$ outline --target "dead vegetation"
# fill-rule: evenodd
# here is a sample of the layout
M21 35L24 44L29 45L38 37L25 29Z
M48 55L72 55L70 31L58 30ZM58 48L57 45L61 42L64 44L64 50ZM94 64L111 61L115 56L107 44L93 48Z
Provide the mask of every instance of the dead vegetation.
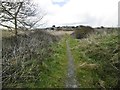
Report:
M21 83L23 82L23 86L24 84L25 83L32 82L36 82L38 78L38 74L35 74L39 72L40 72L42 68L41 67L43 61L52 54L52 49L50 48L53 43L58 41L60 39L56 36L54 36L47 33L43 31L37 31L37 30L32 33L24 34L19 34L17 37L17 41L15 37L16 36L2 37L2 63L3 71L2 69L3 78L2 76L3 82L3 87L15 87Z

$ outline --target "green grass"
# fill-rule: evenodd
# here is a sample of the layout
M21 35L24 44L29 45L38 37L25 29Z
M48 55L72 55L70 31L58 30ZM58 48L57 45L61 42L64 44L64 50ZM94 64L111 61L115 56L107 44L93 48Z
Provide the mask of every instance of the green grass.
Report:
M66 48L65 39L63 39L58 43L56 43L53 45L51 47L53 54L48 58L45 59L47 60L44 60L41 67L40 66L41 70L41 71L37 73L39 74L38 78L39 80L35 83L27 84L28 86L26 87L35 88L58 88L65 87L65 83L67 71L67 63Z
M44 62L43 63L43 68L40 76L41 76L40 78L39 87L47 88L47 87L49 88L58 87L56 88L60 87L64 87L65 83L66 73L67 67L66 63L67 64L66 50L66 46L64 38L63 40L61 40L58 44L54 44L52 47L53 51L54 51L53 55Z
M97 88L101 87L104 88L108 88L115 87L117 85L118 79L118 70L115 69L115 63L118 62L119 62L118 59L118 36L117 31L115 31L108 34L109 33L97 34L93 34L87 38L79 40L71 38L69 38L69 42L71 47L72 53L74 57L75 62L77 79L79 83L81 88Z
M38 43L38 47L35 48L36 52L35 54L33 53L31 58L27 58L27 60L25 60L22 58L18 58L19 62L19 66L17 66L15 60L10 58L11 62L10 63L12 64L10 68L10 70L8 73L10 74L15 71L18 72L14 75L13 76L15 77L8 77L3 79L7 79L6 80L3 85L4 88L53 88L57 87L57 88L61 87L65 87L65 83L67 71L67 60L66 49L66 45L65 38L62 38L60 41L60 37L57 41L58 36L52 36L48 34L44 34L44 32L42 36L40 33L41 37L38 38L31 36L37 40L38 40L42 43ZM11 33L9 31L5 31L1 33L4 33L3 37L7 38L6 37L8 33L9 34ZM11 46L8 44L11 44L11 38L9 41L9 37L12 37L8 35L8 40L5 41L5 44L6 42L9 43L5 45ZM53 40L52 41L51 44L49 40ZM39 35L35 33L35 34L39 36ZM14 66L13 68L12 66L13 64ZM2 47L5 48L5 47L6 46ZM34 48L34 46L33 47L30 48ZM28 77L31 76L33 77ZM50 39L48 38L52 38ZM8 42L10 41L10 43ZM27 43L26 41L25 43ZM34 42L32 43L34 44ZM24 40L24 37L23 38ZM25 54L26 56L26 53ZM16 71L17 70L19 71Z
M39 66L35 60L30 61L31 64L34 64L27 67L26 68L26 72L23 73L28 73L29 75L29 70L32 69L32 70L36 70L37 74L36 72L36 76L37 80L30 82L32 81L27 80L27 82L24 82L26 81L16 83L8 84L7 88L8 87L12 87L23 88L62 88L62 87L64 88L65 87L65 83L67 74L67 62L66 47L65 38L63 38L59 43L55 43L52 45L51 46L51 55L44 60L43 61L41 65L40 64ZM36 68L30 66L34 66L37 65L38 65L38 67L36 66Z
M80 88L107 88L114 87L117 85L118 79L118 71L115 69L118 68L114 65L119 62L118 59L118 51L119 53L118 46L118 35L116 31L111 33L95 34L90 35L88 38L80 39L80 40L72 38L67 35L61 40L58 42L60 43L56 42L49 46L49 47L46 51L44 50L45 48L40 51L41 52L49 53L42 61L42 63L38 63L40 62L38 59L34 58L23 64L27 64L23 71L19 72L20 73L24 71L25 75L29 74L29 72L34 73L33 75L35 76L33 80L31 79L30 78L30 82L28 78L26 81L21 80L17 80L21 82L11 82L7 87L29 88L60 88L65 87L65 83L67 74L67 64L66 45L66 40L68 40L70 45L71 49L75 62L75 70L76 68L75 74L79 83ZM33 72L31 71L32 69L33 71Z

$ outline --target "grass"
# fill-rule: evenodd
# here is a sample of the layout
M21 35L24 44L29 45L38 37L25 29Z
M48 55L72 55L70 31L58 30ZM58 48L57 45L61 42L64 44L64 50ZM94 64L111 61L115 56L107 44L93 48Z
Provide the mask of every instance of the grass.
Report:
M1 36L2 34L2 37L7 37L14 36L14 31L4 30L5 29L1 30L2 32Z
M108 88L115 87L118 83L118 67L116 67L116 63L118 63L118 51L119 53L118 46L118 36L117 31L116 31L109 33L103 32L105 33L95 34L91 34L88 38L80 39L76 39L72 38L67 35L64 37L58 42L54 42L51 44L45 44L48 43L45 38L44 40L44 34L43 36L44 42L45 40L42 50L41 48L37 48L37 50L40 54L25 62L23 62L26 67L23 66L23 70L21 69L18 73L18 75L29 75L31 74L35 77L28 79L30 78L21 79L17 82L14 80L11 81L11 83L8 83L6 87L31 88L64 88L67 74L67 64L66 45L66 39L68 40L70 45L74 60L75 60L75 70L76 68L75 74L79 83L80 88ZM6 34L2 36L6 37L8 35ZM12 82L12 81L14 81L16 82Z
M55 43L52 45L51 46L51 51L52 49L51 53L52 53L50 57L48 59L48 57L43 61L41 66L37 68L41 69L40 70L37 74L36 72L37 76L38 76L36 81L35 82L21 83L22 84L18 83L17 87L21 88L20 87L24 88L22 87L29 88L58 88L65 87L65 83L67 71L67 61L66 50L66 46L65 39L62 39L59 43ZM34 64L35 64L35 62L31 62ZM28 69L32 67L27 67Z
M53 87L64 87L65 80L66 76L66 61L67 63L66 56L66 49L65 40L60 40L59 37L51 35L48 33L41 31L35 31L34 33L30 33L30 37L25 35L19 35L18 40L19 44L17 49L19 50L18 54L16 54L15 58L11 55L13 55L12 51L14 46L13 47L14 37L12 36L7 36L3 35L2 41L3 39L3 48L2 46L3 52L3 68L4 72L3 76L5 77L1 78L4 80L3 84L3 88L32 88ZM9 31L5 31L6 35L10 33ZM11 66L7 66L8 64L9 62ZM18 61L18 64L15 62ZM19 48L22 47L21 49ZM10 57L7 56L9 55ZM6 66L7 68L6 70ZM10 54L7 54L8 53Z
M52 47L54 51L54 52L51 57L45 60L45 62L43 62L43 68L40 76L41 76L40 78L39 87L48 88L54 88L52 87L57 88L66 86L65 85L66 73L67 67L66 63L67 64L66 50L66 46L64 38L63 40L61 40L58 44L54 44Z
M119 62L118 59L118 36L117 31L113 31L115 32L99 34L95 34L91 35L87 38L79 40L71 38L69 38L69 40L72 52L75 60L76 72L77 78L81 88L107 88L116 87L116 86L118 82L118 70L116 70L115 62Z

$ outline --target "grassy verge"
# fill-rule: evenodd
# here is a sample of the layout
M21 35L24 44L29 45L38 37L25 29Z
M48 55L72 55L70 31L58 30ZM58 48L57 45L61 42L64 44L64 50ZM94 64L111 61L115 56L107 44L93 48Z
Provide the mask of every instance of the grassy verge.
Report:
M54 53L48 58L45 59L47 60L44 60L41 67L40 66L41 70L39 73L39 80L35 83L28 84L28 87L37 88L55 88L64 87L65 85L66 73L67 67L66 63L67 64L66 49L65 39L61 40L59 43L55 43L55 44L51 46L51 50L53 50L50 52Z
M106 33L95 35L97 34L94 34L89 37L85 39L78 40L70 38L69 37L69 42L71 47L72 53L74 57L75 62L77 79L80 85L78 85L82 88L107 88L116 87L116 86L118 82L118 73L119 71L116 65L119 61L118 60L118 51L119 53L118 46L118 38L117 31L113 32L108 34Z
M38 71L40 68L40 70L37 74L36 72L37 76L38 76L36 81L35 82L21 83L22 84L18 83L20 84L16 86L19 88L21 87L24 88L22 87L33 88L60 88L65 87L65 83L67 71L67 61L66 50L66 46L65 39L63 39L58 43L54 43L53 46L52 44L50 49L51 51L50 53L52 54L48 57L50 58L46 57L46 58L42 63L42 65L37 65L40 66L38 67ZM38 64L34 62L31 62L36 65ZM28 67L26 68L31 68L29 67Z
M61 39L57 36L54 36L50 34L43 31L36 31L33 33L28 33L31 35L19 35L18 38L18 46L17 51L18 51L14 56L14 50L15 46L13 43L15 40L14 36L8 36L10 37L3 36L2 40L3 40L3 63L3 78L2 76L3 82L3 88L47 88L60 87L64 87L65 80L66 76L66 69L67 65L66 52L66 46L65 41L64 39L60 40Z

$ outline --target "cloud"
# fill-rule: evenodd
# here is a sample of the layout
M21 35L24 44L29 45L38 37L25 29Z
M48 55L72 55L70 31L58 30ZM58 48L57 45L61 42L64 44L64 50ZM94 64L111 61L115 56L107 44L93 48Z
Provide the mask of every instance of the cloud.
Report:
M52 2L56 2L60 3L61 2L65 2L67 0L52 0Z
M59 3L64 2L67 0L41 0L36 0L42 7L46 9L47 13L47 15L44 19L48 21L48 26L52 26L54 24L58 26L60 25L64 25L81 24L85 24L95 26L117 26L118 12L118 1L120 0L68 0L67 1L64 5L64 6L60 7ZM52 4L54 3L52 2L57 2L58 4Z

